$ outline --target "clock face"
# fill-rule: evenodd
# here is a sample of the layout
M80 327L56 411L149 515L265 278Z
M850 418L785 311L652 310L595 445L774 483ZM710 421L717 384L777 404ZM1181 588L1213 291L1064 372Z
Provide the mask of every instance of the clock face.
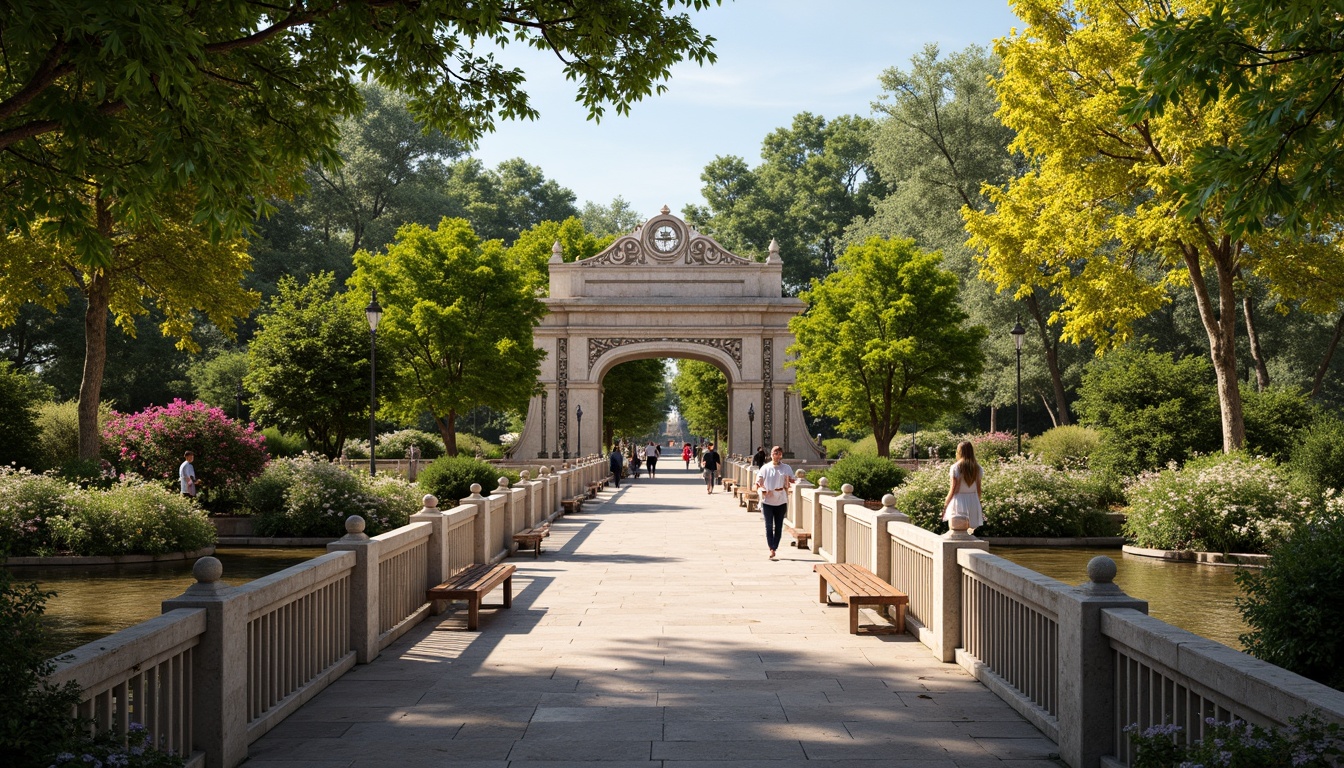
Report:
M652 242L655 248L664 253L668 253L674 250L679 245L680 239L679 233L675 227L665 224L657 227L653 233Z

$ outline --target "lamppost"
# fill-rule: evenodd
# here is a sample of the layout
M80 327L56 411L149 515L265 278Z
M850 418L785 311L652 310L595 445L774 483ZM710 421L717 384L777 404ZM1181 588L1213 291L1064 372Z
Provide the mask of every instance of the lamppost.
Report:
M370 394L371 402L369 436L369 467L371 476L376 475L376 340L376 331L384 312L376 299L376 289L371 292L371 302L366 308L366 317L371 331L370 376Z
M1021 356L1023 343L1026 332L1018 317L1010 332L1016 349L1016 418L1017 452L1020 456L1022 452L1021 409Z
M582 417L583 413L581 405L576 405L576 457L582 457L581 440L581 433Z
M755 454L750 449L751 443L754 443L754 417L755 413L754 408L754 403L750 403L747 413L749 421L749 443L747 447L747 453Z

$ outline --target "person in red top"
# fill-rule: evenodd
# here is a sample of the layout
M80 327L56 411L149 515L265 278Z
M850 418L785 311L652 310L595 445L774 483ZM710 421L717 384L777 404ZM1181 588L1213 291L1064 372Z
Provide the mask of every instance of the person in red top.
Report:
M693 454L692 449L689 443L684 443L682 451L682 457L685 463L685 468L689 471L689 463Z

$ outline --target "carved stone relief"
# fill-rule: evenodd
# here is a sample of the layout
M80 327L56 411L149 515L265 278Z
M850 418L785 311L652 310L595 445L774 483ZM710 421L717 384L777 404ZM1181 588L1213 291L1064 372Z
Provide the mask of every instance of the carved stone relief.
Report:
M590 372L600 356L608 351L624 346L643 343L681 343L707 346L725 353L732 358L740 373L742 366L742 338L675 338L664 337L660 338L588 338L588 368Z

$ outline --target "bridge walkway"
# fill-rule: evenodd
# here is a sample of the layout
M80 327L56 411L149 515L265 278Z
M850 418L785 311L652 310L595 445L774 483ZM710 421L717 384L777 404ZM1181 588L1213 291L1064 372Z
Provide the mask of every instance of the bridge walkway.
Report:
M640 478L557 522L541 558L517 557L512 610L483 610L479 633L465 632L465 609L433 617L390 646L375 662L355 668L250 747L249 766L260 768L329 768L359 766L486 768L879 768L1059 768L1055 744L957 665L940 663L910 635L849 635L846 609L817 603L816 555L784 545L776 562L768 559L760 514L748 514L723 492L708 495L694 469L666 459L657 479Z

